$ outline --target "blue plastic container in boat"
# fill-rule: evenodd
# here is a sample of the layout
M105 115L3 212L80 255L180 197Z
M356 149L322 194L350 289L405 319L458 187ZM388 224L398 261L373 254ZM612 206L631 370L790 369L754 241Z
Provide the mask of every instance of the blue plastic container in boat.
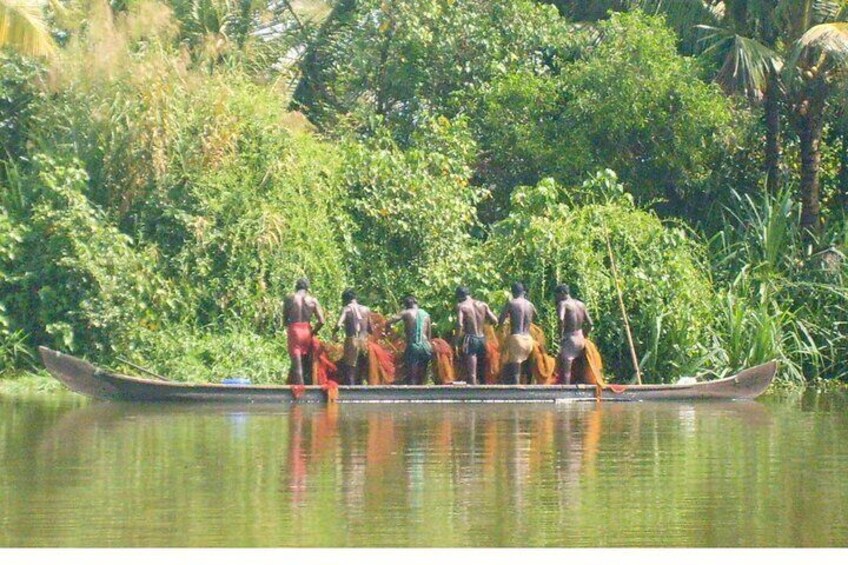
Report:
M242 377L229 377L231 378L226 378L222 380L222 384L229 385L250 385L251 383L250 379Z

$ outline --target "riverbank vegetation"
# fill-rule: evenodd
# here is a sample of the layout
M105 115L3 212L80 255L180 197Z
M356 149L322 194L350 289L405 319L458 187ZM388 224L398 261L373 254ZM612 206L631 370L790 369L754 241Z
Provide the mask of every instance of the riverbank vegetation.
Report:
M459 283L499 308L512 281L524 280L549 335L555 330L551 289L568 282L597 320L596 339L610 371L622 383L634 375L615 289L621 286L642 371L648 382L668 382L685 375L721 375L776 357L785 383L844 379L848 371L848 113L848 4L838 1L537 2L530 0L362 0L267 2L244 0L56 0L25 12L33 27L0 38L0 372L38 367L34 347L44 344L120 368L122 358L175 378L207 381L243 373L257 382L280 382L287 368L280 300L299 276L308 276L332 319L349 284L378 312L394 312L402 295L412 292L433 316L435 333L446 337L453 327L452 295ZM18 0L3 0L3 18L17 10Z

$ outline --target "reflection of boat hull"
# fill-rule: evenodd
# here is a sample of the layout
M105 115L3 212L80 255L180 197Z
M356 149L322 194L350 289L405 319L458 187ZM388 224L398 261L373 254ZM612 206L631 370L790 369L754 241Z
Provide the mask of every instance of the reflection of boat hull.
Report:
M275 385L256 386L182 383L134 378L106 371L75 357L40 347L41 356L49 372L73 391L99 399L135 401L220 402L255 403L321 403L327 401L328 391L319 386L307 386L299 390L289 386ZM592 385L450 385L400 386L339 386L336 402L533 402L588 401L598 398L598 389ZM776 370L776 362L770 362L741 372L725 379L684 385L636 385L617 387L618 393L608 388L600 391L600 399L618 401L667 400L753 399L763 393L773 380Z

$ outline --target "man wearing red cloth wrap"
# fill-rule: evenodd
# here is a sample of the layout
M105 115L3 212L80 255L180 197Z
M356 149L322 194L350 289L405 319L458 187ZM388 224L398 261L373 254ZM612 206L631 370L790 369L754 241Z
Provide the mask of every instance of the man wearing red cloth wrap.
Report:
M312 336L319 331L324 324L324 316L323 311L317 299L309 294L309 281L305 277L297 280L294 293L286 297L284 304L284 317L287 330L287 348L291 360L290 385L304 385L304 362L312 350ZM314 314L317 320L314 330L310 323Z

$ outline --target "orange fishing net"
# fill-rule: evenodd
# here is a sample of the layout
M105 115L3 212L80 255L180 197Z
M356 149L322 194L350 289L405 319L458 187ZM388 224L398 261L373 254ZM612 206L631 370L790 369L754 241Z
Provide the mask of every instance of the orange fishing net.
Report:
M403 337L386 323L386 318L378 314L371 312L370 319L372 330L372 334L369 344L375 344L377 349L369 345L369 384L390 384L404 381L405 375L403 364L403 353L405 345ZM380 374L372 373L372 359L376 357L380 365Z
M484 384L498 384L500 380L501 365L500 344L494 327L490 325L484 325L484 333L486 337L486 357L482 373L483 377Z
M369 385L391 384L395 382L395 362L392 354L372 338L368 345L368 381Z
M437 384L450 384L456 380L456 371L454 366L455 358L453 349L447 341L439 338L431 339L434 361L433 365L434 376Z
M530 329L530 333L535 343L533 350L529 359L530 363L532 377L535 384L540 384L547 385L556 384L557 379L556 366L556 358L547 353L545 336L543 331L539 326L532 324Z
M574 377L574 382L580 383L591 384L603 387L607 386L603 377L603 365L601 356L597 348L593 342L587 338L585 341L585 346L584 353L575 360L571 370Z
M311 354L312 358L312 385L326 385L330 380L337 381L337 366L330 359L328 351L323 343L318 339L313 337Z

